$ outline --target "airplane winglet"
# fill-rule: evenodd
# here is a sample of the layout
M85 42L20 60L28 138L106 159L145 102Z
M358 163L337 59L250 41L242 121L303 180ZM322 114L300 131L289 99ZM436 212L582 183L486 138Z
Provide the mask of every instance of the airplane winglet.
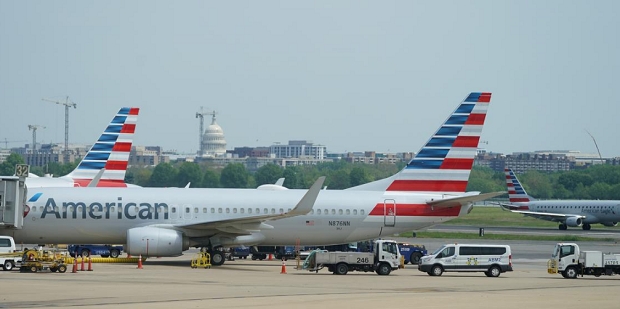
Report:
M97 187L98 184L102 176L106 169L104 168L102 168L88 184L87 187Z
M468 195L460 196L449 198L430 201L427 202L428 205L437 208L437 207L442 208L452 207L464 204L465 203L471 203L485 200L491 198L499 196L508 193L504 191L498 191L500 192L495 192L473 195Z
M315 182L306 193L293 209L289 212L285 214L288 217L296 216L301 215L305 215L311 211L318 196L320 192L326 177L321 175Z
M285 180L285 178L279 178L275 183L275 185L279 186L283 186L283 184Z

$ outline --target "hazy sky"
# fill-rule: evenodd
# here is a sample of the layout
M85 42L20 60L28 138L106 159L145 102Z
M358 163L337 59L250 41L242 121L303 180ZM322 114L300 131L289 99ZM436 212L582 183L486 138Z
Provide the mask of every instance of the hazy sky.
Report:
M326 145L329 152L376 150L386 152L417 151L462 99L471 91L493 92L483 137L488 150L505 153L550 149L597 151L586 130L595 136L603 156L620 156L619 130L620 108L620 1L186 1L0 1L0 140L30 141L29 123L47 126L37 132L38 142L64 142L64 107L40 100L44 97L63 100L66 95L79 105L70 111L70 143L93 143L116 111L123 106L141 107L135 139L136 145L160 145L167 149L194 153L198 148L198 121L194 116L201 106L219 111L218 122L224 129L229 150L236 146L268 146L275 142L303 139Z

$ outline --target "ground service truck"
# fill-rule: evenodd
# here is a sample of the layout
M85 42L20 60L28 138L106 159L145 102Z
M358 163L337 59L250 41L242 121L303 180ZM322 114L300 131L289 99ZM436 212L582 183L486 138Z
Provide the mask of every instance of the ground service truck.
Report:
M324 250L316 250L312 251L303 264L303 268L308 270L317 272L324 267L335 274L344 275L351 271L365 271L363 272L374 271L380 275L389 275L391 271L399 268L400 264L401 256L396 242L392 240L377 240L374 244L373 252L331 252Z
M595 276L620 274L620 254L604 253L600 251L581 251L578 245L573 243L557 243L553 252L552 257L548 262L548 273L553 274L559 273L565 278L577 278L578 276L591 275Z

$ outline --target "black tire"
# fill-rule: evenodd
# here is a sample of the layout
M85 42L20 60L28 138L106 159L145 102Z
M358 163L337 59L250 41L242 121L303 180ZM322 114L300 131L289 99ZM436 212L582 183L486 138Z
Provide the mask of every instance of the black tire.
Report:
M88 249L84 249L80 251L80 255L83 257L89 257L90 255L90 251Z
M564 270L564 274L566 278L573 279L577 278L578 272L577 274L577 269L574 267L569 267Z
M67 266L64 264L60 264L57 269L59 273L65 273L67 270Z
M113 258L118 258L120 255L120 251L116 249L112 249L110 252L110 257Z
M591 225L589 224L583 224L582 227L583 230L587 231L591 230Z
M38 270L39 269L35 266L31 266L30 269L31 272L36 273Z
M423 255L419 252L413 252L410 257L410 260L411 264L415 265L419 264L420 260L422 256Z
M3 266L3 270L7 271L11 271L15 266L14 262L10 260L8 260L4 262Z
M501 269L498 266L494 265L495 266L491 266L485 274L489 277L499 277L501 273Z
M224 252L217 250L213 250L211 253L211 264L214 266L220 266L224 264L226 259L225 260L225 256Z
M409 261L408 260L404 260L404 263L405 265L409 263Z
M377 270L377 274L380 275L389 275L391 272L391 268L389 264L385 263L382 263L378 266Z
M444 270L443 269L440 265L436 265L431 268L431 275L434 276L441 276Z
M337 264L334 270L334 273L338 275L346 275L348 272L348 268L347 264L343 263L338 263L340 264Z
M559 230L567 230L567 225L565 224L560 224L559 226Z
M55 272L59 269L55 267L51 267L49 268L51 272Z

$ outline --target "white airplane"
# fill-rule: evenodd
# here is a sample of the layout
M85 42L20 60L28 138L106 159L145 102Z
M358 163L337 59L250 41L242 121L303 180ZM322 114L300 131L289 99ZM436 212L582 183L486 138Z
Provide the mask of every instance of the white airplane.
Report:
M506 180L509 196L510 204L501 204L502 208L518 213L544 220L559 222L559 230L567 230L567 227L582 227L583 230L591 230L591 224L599 223L605 226L616 226L620 220L620 200L536 200L529 196L511 169L505 169Z
M126 184L124 180L138 116L139 108L122 107L114 117L104 131L79 164L72 172L64 176L58 177L38 177L31 173L26 180L27 187L31 189L45 187L84 187L89 185L99 172L103 170L96 184L99 187L138 187L134 185Z
M324 177L319 178L309 190L287 189L275 189L144 188L137 190L113 188L45 188L29 189L22 228L7 232L19 243L123 243L127 252L135 256L178 256L191 247L204 247L210 252L212 265L223 265L225 258L220 248L242 245L287 245L297 242L303 245L325 245L355 242L424 228L456 218L470 212L474 202L483 200L506 193L500 192L483 194L465 192L491 97L491 93L471 93L458 107L403 170L388 178L344 190L322 190Z

